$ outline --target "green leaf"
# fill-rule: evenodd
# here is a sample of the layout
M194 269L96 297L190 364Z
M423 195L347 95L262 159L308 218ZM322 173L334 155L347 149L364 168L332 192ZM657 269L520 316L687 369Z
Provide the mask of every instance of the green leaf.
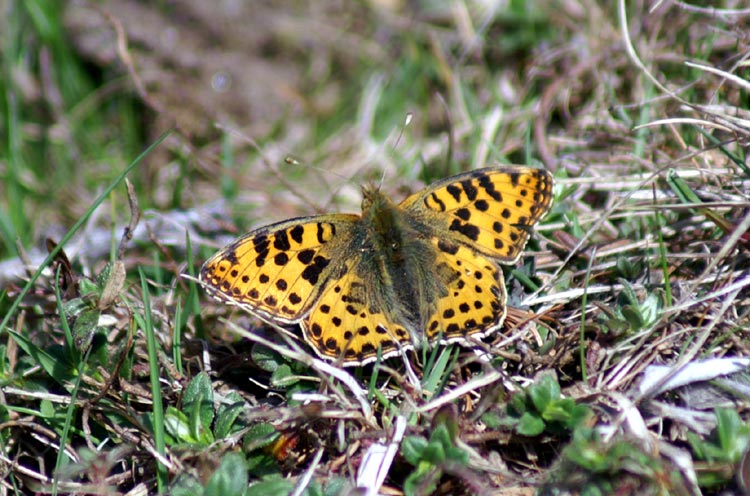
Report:
M423 460L428 462L434 465L440 465L445 462L446 458L445 448L442 443L435 441L430 441L422 453Z
M94 297L98 298L100 291L99 287L92 281L86 278L81 278L79 281L79 288L80 294L84 296L89 298ZM76 298L83 301L85 301L81 298ZM71 302L75 300L71 300Z
M189 474L185 473L182 473L177 476L169 490L170 496L194 496L203 494L203 488L200 482L196 478Z
M437 358L426 371L422 381L424 391L429 392L435 395L439 392L438 390L443 382L444 382L446 371L450 369L450 363L452 358L455 358L452 348L448 347L445 347L439 350L436 347L435 351L438 352Z
M213 392L208 374L204 372L199 372L189 383L185 390L184 397L184 402L186 405L198 402L208 401L213 403Z
M532 437L541 434L544 430L545 425L542 419L538 416L528 412L526 412L521 417L516 427L516 432L521 435Z
M255 450L272 444L281 435L272 424L262 423L253 425L245 436L243 440L246 449L249 451Z
M266 480L253 484L248 488L246 493L248 496L252 495L275 496L287 496L294 490L294 483L286 479L274 478L275 479Z
M210 379L205 372L201 372L194 377L185 389L183 410L189 414L194 438L197 439L203 439L204 442L213 442L206 438L206 433L210 433L211 426L214 417L213 392L211 385Z
M210 428L214 410L205 408L205 404L195 403L190 411L189 421L192 438L197 442L203 445L208 445L214 441L214 437ZM203 417L207 413L209 414L209 418Z
M717 425L716 429L718 441L718 446L725 455L725 461L734 464L738 463L748 445L748 425L742 423L739 413L736 410L727 408L717 408L715 413L717 417Z
M319 483L314 479L312 479L305 488L302 494L305 496L323 496L323 493Z
M557 400L560 398L561 393L559 385L553 376L544 374L541 378L539 382L529 387L528 392L534 406L538 412L544 412L552 401Z
M335 477L327 481L325 485L323 495L326 496L338 496L344 494L350 494L353 488L351 484L348 479L341 477Z
M527 400L528 396L527 391L523 391L513 395L507 405L507 411L511 416L519 417L528 410Z
M281 364L273 372L271 378L271 383L274 387L285 388L293 385L300 381L299 380L298 376L294 375L289 364Z
M99 321L100 313L98 309L94 308L89 308L79 313L77 318L75 320L72 331L75 346L82 354L88 349L95 334L98 329L97 325Z
M542 419L547 422L565 422L570 418L569 409L574 404L573 400L568 399L564 400L552 401L541 414Z
M184 413L172 406L168 406L165 412L165 418L164 423L166 432L178 443L194 443L197 441L192 435L188 418Z
M413 465L416 466L423 457L423 454L428 445L427 440L419 436L406 436L403 441L401 447L401 453L408 462Z
M96 277L96 287L98 288L99 292L103 291L112 272L112 262L105 263L105 265Z
M91 305L83 298L73 298L63 303L62 307L64 316L66 319L71 320L77 318L80 314L86 310L91 308Z
M57 410L51 401L44 399L40 401L39 410L41 417L47 419L51 419L55 417Z
M70 371L71 366L67 359L61 354L53 355L35 345L24 335L16 332L10 329L6 328L6 332L10 334L19 347L44 369L44 371L59 383L65 385L74 380L74 376Z
M251 350L251 360L263 370L270 372L275 371L283 362L283 358L278 353L267 347L256 343Z
M437 483L442 473L439 469L427 462L421 462L413 473L409 475L404 483L404 492L406 496L413 496L430 494L434 494L437 488Z
M258 452L254 452L248 455L248 469L253 476L257 478L264 477L271 475L275 476L279 475L279 468L275 459L269 454L263 451Z
M568 429L575 429L583 425L590 416L591 416L592 412L588 406L584 405L575 404L569 411L569 417L565 423L565 424Z
M430 437L430 443L438 443L445 448L454 445L454 439L452 436L448 426L442 423L434 427L434 429Z
M248 473L245 460L239 453L231 452L223 456L220 466L211 476L204 490L204 495L239 496L243 496L247 490L248 480Z
M222 439L243 427L241 425L234 430L236 420L245 407L245 403L237 393L231 393L227 396L226 401L233 401L229 404L222 403L219 407L214 430L215 439Z
M610 318L603 322L603 323L609 333L616 335L622 334L632 328L627 321L617 318Z
M621 312L626 321L630 324L631 329L638 330L644 328L644 320L642 316L638 307L630 305L626 305L621 308Z
M507 426L507 422L505 420L498 412L490 410L485 413L481 416L481 421L485 424L488 429L493 430L497 430L502 427Z

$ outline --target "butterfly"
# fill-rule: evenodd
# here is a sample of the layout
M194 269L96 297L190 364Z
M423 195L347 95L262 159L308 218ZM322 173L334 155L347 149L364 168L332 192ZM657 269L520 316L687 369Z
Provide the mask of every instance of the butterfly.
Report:
M513 264L518 260L535 224L546 214L552 204L553 175L542 169L516 166L486 168L465 172L434 183L396 204L377 188L363 186L362 215L338 213L295 218L256 229L234 241L206 261L199 274L202 286L214 298L240 307L263 320L280 325L301 324L303 338L320 357L336 361L345 366L358 366L408 350L456 342L471 346L471 341L488 335L501 327L506 315L506 289L498 264Z

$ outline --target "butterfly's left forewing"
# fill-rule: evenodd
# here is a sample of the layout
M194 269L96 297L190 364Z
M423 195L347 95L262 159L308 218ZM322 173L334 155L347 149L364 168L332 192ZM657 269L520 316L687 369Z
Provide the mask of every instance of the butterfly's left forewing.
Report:
M403 208L416 212L431 212L430 220L442 224L441 232L447 233L456 241L465 245L502 263L514 263L520 255L530 235L532 226L547 212L551 204L553 180L551 174L545 170L527 167L499 167L475 170L454 176L431 185L407 198L400 204Z

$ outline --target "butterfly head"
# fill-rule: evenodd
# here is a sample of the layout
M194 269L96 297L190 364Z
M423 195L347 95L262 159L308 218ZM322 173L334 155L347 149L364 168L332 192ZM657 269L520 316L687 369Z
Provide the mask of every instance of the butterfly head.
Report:
M361 209L364 217L372 208L377 209L379 205L383 204L384 201L389 202L391 201L381 193L379 186L369 185L364 185L361 187L362 197Z
M361 207L363 220L366 225L370 226L377 231L387 231L394 228L394 224L398 224L402 211L397 204L381 192L378 187L370 186L362 186L362 193L363 197Z

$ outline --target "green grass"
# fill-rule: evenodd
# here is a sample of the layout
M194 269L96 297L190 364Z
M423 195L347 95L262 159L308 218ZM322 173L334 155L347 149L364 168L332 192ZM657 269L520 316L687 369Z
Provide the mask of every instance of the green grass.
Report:
M368 447L389 442L404 422L384 484L410 494L447 494L534 490L542 494L634 492L641 494L747 492L746 481L733 475L747 469L748 405L737 374L676 388L654 398L637 389L648 365L748 355L748 172L745 145L750 129L732 115L747 107L747 87L682 62L695 61L747 80L747 40L734 35L747 23L740 14L718 17L665 5L653 12L593 6L571 2L511 2L496 12L474 3L430 4L410 13L384 3L350 4L332 12L292 4L246 18L239 37L185 6L141 5L160 28L146 33L126 3L110 2L104 11L41 0L9 3L6 19L0 22L0 269L0 301L0 444L5 492L102 493L134 489L174 494L340 494L355 487ZM505 271L510 303L515 307L503 332L484 341L493 359L481 364L472 351L456 346L415 352L412 378L399 358L343 371L319 362L305 343L206 296L195 280L198 266L222 245L251 227L323 211L358 211L360 184L372 183L399 200L435 179L493 163L522 163L549 168L556 176L555 201L517 266ZM223 70L234 77L226 94L204 82ZM118 26L128 35L128 60L113 49ZM244 67L251 67L254 87L242 87ZM146 97L134 89L133 73L142 81ZM251 91L270 90L246 105ZM104 33L91 45L88 34Z

